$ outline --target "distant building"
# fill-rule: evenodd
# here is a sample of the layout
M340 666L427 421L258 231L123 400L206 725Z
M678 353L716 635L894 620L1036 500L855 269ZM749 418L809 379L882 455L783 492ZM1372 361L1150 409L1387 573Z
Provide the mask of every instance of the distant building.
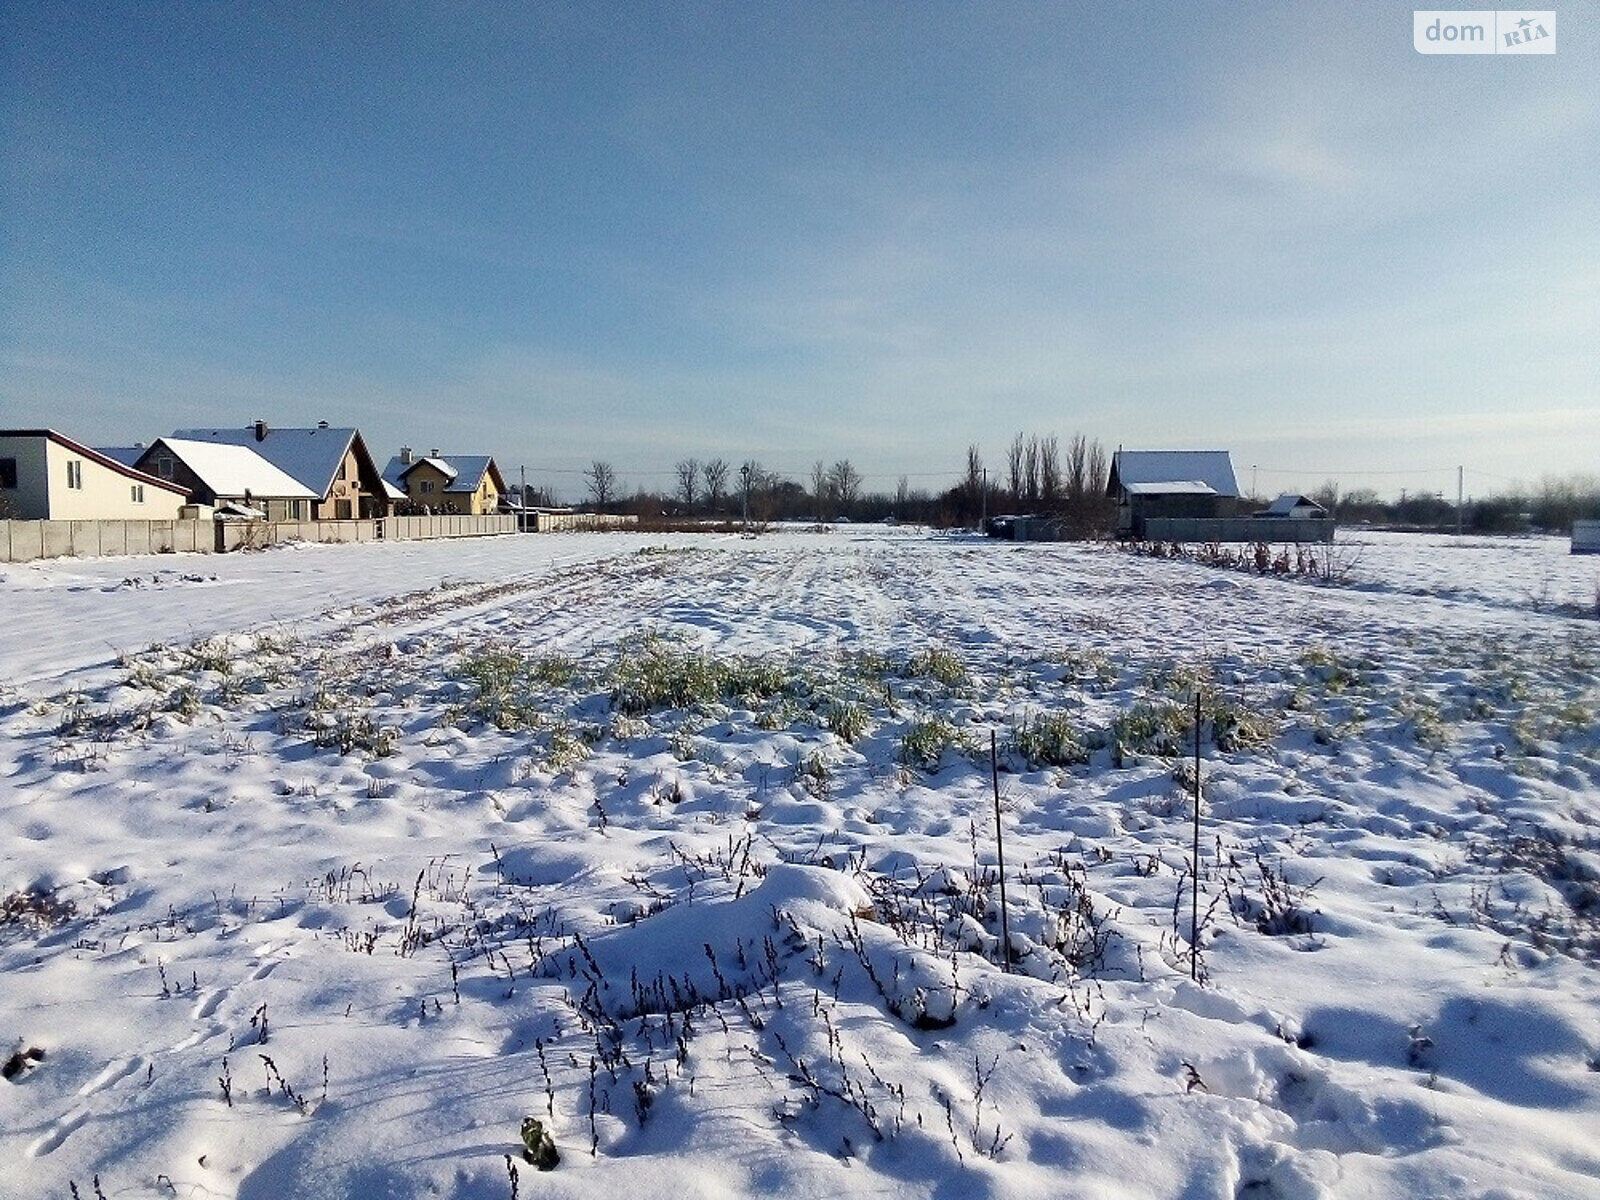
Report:
M400 454L390 460L383 472L383 479L390 501L418 511L425 509L433 513L454 513L474 515L493 514L499 510L502 496L507 494L506 484L492 457L480 455L442 455L437 449L425 456L417 456L410 447L402 447Z
M51 429L0 430L0 519L33 520L174 520L187 500L186 489L172 482L153 477Z
M1256 518L1307 519L1324 520L1329 518L1328 509L1303 494L1290 494L1286 493L1276 498L1268 508L1254 514Z
M1600 520L1577 520L1573 521L1570 552L1576 554L1600 554Z
M1210 519L1232 517L1237 514L1239 491L1228 451L1118 451L1113 456L1105 495L1117 502L1117 536L1143 540L1148 520L1165 518Z

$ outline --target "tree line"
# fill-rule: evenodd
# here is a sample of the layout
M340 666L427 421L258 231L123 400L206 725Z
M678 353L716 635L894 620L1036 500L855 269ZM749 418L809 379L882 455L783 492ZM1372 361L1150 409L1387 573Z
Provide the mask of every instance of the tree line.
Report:
M914 487L906 474L898 477L893 490L870 490L863 475L848 458L814 461L804 482L793 480L752 459L735 466L725 458L685 458L675 463L671 491L627 490L610 461L597 459L583 472L587 507L596 511L631 512L643 518L727 518L821 522L893 520L943 526L975 525L985 516L1022 513L1060 518L1071 535L1089 537L1108 532L1115 512L1105 494L1110 460L1101 444L1076 433L1063 447L1056 435L1017 434L1010 446L1003 470L988 471L978 445L969 445L960 482L937 492Z

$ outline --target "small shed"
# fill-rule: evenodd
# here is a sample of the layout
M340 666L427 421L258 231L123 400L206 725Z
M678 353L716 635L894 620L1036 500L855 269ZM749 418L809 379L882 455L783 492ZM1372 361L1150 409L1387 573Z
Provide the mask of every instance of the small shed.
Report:
M1252 515L1257 518L1276 519L1327 520L1329 516L1327 509L1312 499L1302 494L1293 494L1285 493L1276 498L1267 509Z
M1600 554L1600 520L1579 520L1573 522L1570 552L1574 554Z

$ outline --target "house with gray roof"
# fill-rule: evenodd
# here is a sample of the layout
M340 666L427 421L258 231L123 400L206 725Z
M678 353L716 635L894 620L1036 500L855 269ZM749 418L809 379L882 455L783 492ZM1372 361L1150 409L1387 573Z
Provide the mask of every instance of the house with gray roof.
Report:
M1276 518L1302 520L1310 519L1325 520L1329 517L1328 510L1316 501L1302 494L1285 493L1279 496L1264 510L1253 514L1256 518L1267 519Z
M277 521L305 521L319 496L250 447L235 444L166 437L156 439L135 462L135 467L148 474L180 484L188 490L190 502L241 515Z
M402 447L400 454L391 459L383 471L383 480L391 500L404 511L479 515L498 512L501 497L507 493L505 481L492 457L484 455L443 455L436 449L425 455L416 455L410 447Z
M274 428L259 420L241 428L177 430L173 436L183 440L245 446L314 493L309 519L321 520L373 519L387 515L389 502L384 482L357 428L333 427L324 422L309 428Z
M1108 478L1106 495L1117 503L1117 536L1142 540L1147 520L1159 518L1223 518L1237 515L1239 491L1228 451L1127 451L1119 449L1113 456Z

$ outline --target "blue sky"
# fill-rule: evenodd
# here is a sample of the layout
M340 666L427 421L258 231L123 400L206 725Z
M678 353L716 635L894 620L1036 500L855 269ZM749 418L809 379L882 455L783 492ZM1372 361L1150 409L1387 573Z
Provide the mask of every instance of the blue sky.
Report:
M677 458L754 458L801 479L814 459L851 458L875 488L948 486L973 441L997 467L1014 432L1084 433L1112 448L1226 448L1262 492L1319 485L1453 491L1458 464L1476 495L1549 475L1600 472L1600 28L1593 0L1560 9L1555 56L1421 56L1412 49L1412 7L1389 3L983 4L33 4L0 12L0 425L51 425L96 444L123 444L199 424L357 424L380 459L402 445L487 454L576 499L586 463L608 458L626 486L667 487Z

